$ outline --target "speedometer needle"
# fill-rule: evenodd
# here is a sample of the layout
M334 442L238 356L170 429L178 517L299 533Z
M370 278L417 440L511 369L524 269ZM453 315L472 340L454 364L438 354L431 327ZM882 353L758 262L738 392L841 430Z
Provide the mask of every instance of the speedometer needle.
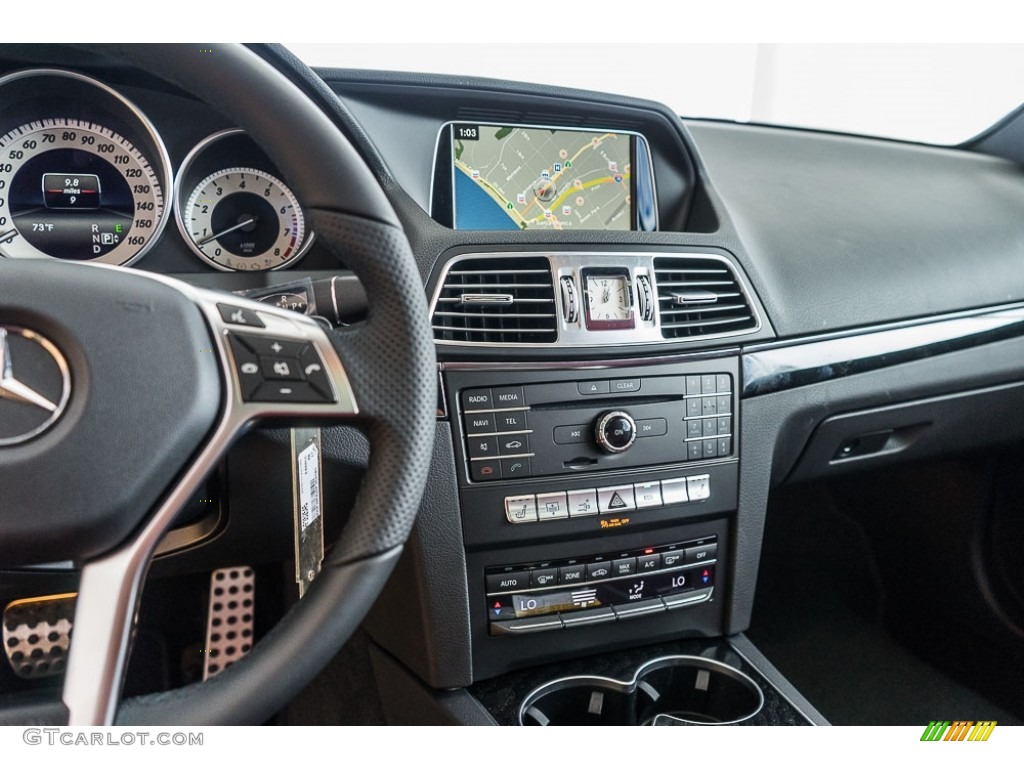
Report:
M231 227L200 240L197 244L200 247L229 233L237 230L256 222L256 218L252 217L241 222Z

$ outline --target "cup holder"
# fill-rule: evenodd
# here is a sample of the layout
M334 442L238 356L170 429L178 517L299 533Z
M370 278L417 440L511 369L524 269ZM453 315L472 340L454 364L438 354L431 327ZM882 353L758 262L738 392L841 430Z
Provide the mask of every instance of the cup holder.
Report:
M659 725L734 724L755 716L762 708L764 699L760 688L748 675L722 662L695 656L671 656L652 660L638 668L630 681L621 681L600 677L575 676L549 682L530 693L520 706L519 721L521 725Z

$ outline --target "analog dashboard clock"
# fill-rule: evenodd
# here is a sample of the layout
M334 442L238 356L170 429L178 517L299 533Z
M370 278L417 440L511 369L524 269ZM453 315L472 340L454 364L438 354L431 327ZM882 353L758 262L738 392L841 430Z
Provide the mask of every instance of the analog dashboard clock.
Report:
M585 320L588 330L604 330L631 329L635 327L633 308L632 285L627 271L618 269L586 269L582 272L585 300Z

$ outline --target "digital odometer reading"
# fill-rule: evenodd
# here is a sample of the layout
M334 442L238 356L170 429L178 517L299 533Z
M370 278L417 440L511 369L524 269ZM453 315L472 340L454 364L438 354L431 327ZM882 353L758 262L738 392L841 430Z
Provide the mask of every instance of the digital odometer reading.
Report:
M43 255L62 259L95 261L117 264L127 263L143 251L158 232L165 205L159 178L147 158L123 136L99 124L82 120L57 118L25 123L0 138L0 254L9 257L37 257Z
M632 198L632 137L626 134L535 127L455 124L452 128L453 222L456 229L528 229L537 228L605 230L631 230L634 225Z

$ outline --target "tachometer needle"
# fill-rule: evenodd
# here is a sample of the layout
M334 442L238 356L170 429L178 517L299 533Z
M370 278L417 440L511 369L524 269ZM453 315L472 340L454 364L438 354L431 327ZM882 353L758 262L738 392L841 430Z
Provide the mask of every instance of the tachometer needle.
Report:
M229 233L254 223L256 222L256 218L252 217L222 231L209 236L201 240L196 244L200 247Z

